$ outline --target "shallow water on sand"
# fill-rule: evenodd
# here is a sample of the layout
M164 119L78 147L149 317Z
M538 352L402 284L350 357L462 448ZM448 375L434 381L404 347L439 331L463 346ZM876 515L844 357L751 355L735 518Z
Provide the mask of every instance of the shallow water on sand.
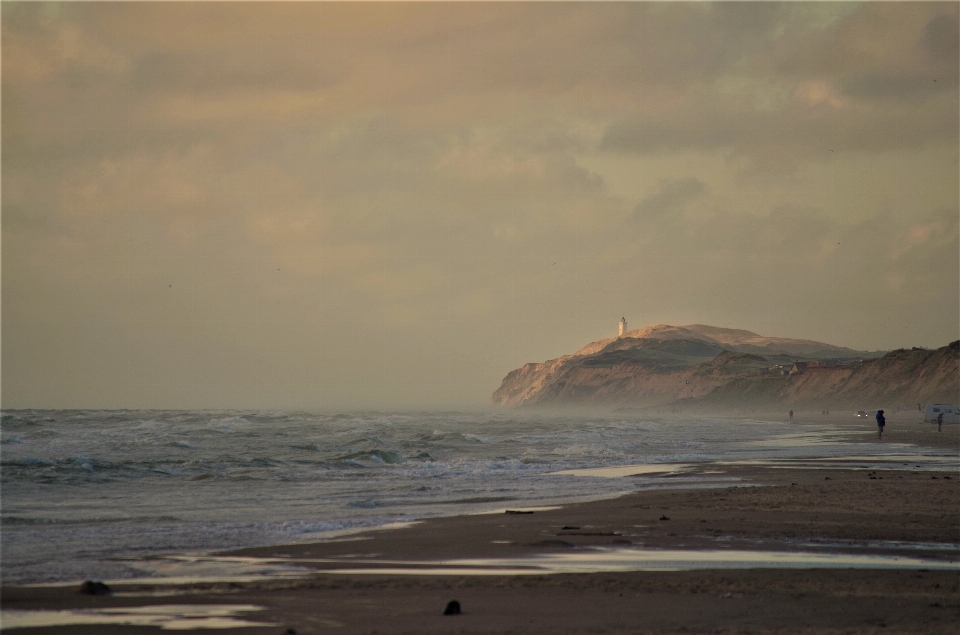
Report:
M269 558L201 555L153 558L136 564L144 578L108 581L110 585L149 583L152 587L224 582L249 582L266 580L306 578L319 572L342 575L529 575L718 569L771 568L805 569L809 568L908 569L957 570L960 566L960 549L956 544L933 543L906 544L886 541L810 543L799 541L767 541L756 549L660 549L593 547L562 552L529 554L521 556L438 560L388 560L371 557L315 559L307 558ZM511 541L494 541L509 546ZM866 547L875 553L862 553ZM921 553L909 554L912 548Z
M328 533L420 518L601 498L645 488L720 485L722 477L688 476L672 465L664 479L663 465L710 461L782 461L868 457L872 462L894 454L906 464L956 469L956 455L892 443L848 443L827 426L806 425L800 433L792 424L759 420L631 416L614 417L554 416L508 413L369 413L333 414L184 411L4 411L2 422L2 574L4 583L135 577L142 575L126 558L321 539ZM610 475L639 474L630 478L591 478L582 470L614 470Z
M221 629L266 626L273 626L268 622L256 622L241 618L242 614L263 610L259 607L250 605L161 605L153 606L74 610L40 611L7 610L0 614L4 628L15 628L92 625L125 625L158 627L165 630Z
M495 558L451 560L433 563L400 562L390 563L398 566L344 568L326 571L337 574L398 575L495 575L579 573L721 569L788 568L838 568L957 569L959 563L899 556L806 552L717 550L650 550L626 549L596 549L575 553L540 554L522 558Z

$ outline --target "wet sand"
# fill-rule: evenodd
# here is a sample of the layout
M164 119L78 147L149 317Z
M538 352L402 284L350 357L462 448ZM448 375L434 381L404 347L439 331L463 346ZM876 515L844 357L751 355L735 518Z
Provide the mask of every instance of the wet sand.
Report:
M3 588L3 610L69 609L181 604L254 604L264 609L243 617L272 625L202 632L241 633L437 633L948 633L960 632L960 568L920 568L908 569L721 569L516 575L396 575L346 573L351 568L435 567L450 559L529 558L588 553L601 549L690 549L921 557L937 563L957 563L960 543L960 474L892 464L883 469L806 469L795 466L701 464L688 471L729 478L731 487L712 489L647 490L604 501L568 505L552 510L432 519L404 529L372 531L323 542L240 550L222 555L265 558L310 569L302 579L199 583L175 587L176 594L151 597L124 593L154 593L161 587L148 584L116 585L117 595L88 597L65 587ZM937 436L935 425L890 421L884 441L959 449L956 425ZM157 633L157 627L89 625L12 630L30 635L73 633ZM870 442L862 424L847 424L852 440ZM462 615L442 616L446 603L454 599L462 603ZM682 476L662 475L663 483ZM797 432L808 429L801 419Z

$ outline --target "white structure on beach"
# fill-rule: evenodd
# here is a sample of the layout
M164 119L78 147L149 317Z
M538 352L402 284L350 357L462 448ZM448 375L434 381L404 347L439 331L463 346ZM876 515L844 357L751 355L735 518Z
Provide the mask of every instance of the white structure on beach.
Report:
M936 422L938 415L942 412L944 416L943 423L960 423L960 408L951 404L925 404L924 417L925 422Z
M622 337L627 331L627 323L625 317L622 317L619 323L618 337Z

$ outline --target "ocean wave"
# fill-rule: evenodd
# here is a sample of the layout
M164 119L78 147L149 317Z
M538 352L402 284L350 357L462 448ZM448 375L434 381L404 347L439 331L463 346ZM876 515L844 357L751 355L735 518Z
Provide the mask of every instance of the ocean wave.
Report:
M375 508L379 506L376 501L370 499L366 499L368 500L352 501L346 504L347 507L355 508L359 508L370 509Z
M31 437L39 440L51 438L65 437L68 434L64 431L50 428L44 428L42 429L31 432Z
M319 443L313 443L311 444L295 444L289 447L298 450L303 450L315 452L323 452L324 450Z
M43 466L43 467L56 465L56 462L51 460L32 457L27 457L20 459L16 459L2 458L2 465L5 467L30 467Z
M108 516L72 518L35 517L11 515L9 516L0 516L0 526L77 526L86 525L95 526L99 525L119 523L147 523L170 522L181 522L180 518L168 515L160 516Z
M335 460L355 464L362 464L365 462L371 462L377 464L398 464L404 462L404 458L400 454L393 452L377 449L365 450L349 454L336 457Z

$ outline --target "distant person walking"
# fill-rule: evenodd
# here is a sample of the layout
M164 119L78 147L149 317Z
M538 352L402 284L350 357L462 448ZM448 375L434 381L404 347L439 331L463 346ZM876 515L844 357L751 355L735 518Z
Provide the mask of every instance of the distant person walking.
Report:
M792 420L794 416L794 414L793 410L790 410L789 412L789 416L790 420Z
M876 417L878 428L878 439L882 440L882 436L884 429L885 423L884 410L879 410L876 415Z
M937 420L938 428L938 432L942 432L943 414L942 410L938 415Z

